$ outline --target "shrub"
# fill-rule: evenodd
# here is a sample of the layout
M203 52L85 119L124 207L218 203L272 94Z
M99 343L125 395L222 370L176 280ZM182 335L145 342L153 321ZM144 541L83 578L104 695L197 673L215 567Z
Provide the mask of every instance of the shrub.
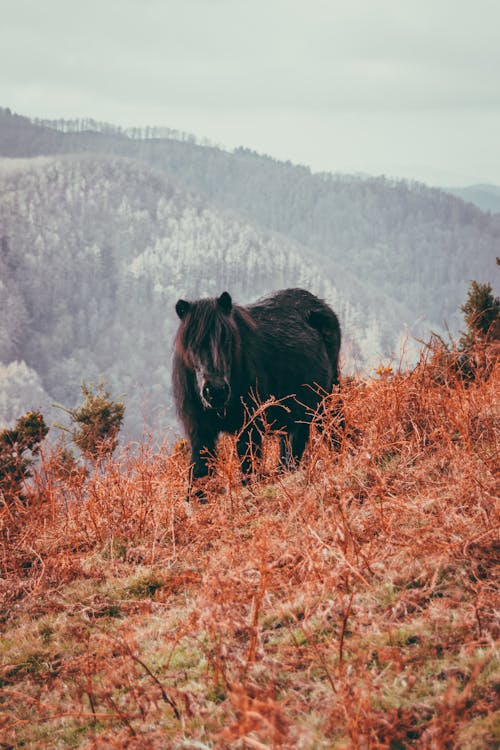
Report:
M45 423L42 414L38 411L28 412L23 416L19 417L14 428L0 430L0 497L7 502L11 502L16 499L24 500L22 493L23 483L31 474L30 469L34 457L39 451L41 442L48 433L48 428Z
M461 306L461 310L464 314L467 330L460 336L460 345L462 350L469 350L478 341L483 342L500 340L500 297L493 297L491 283L482 284L472 280L466 302Z
M101 381L97 386L82 384L81 388L84 398L84 402L79 408L71 409L64 409L69 415L73 424L72 428L68 430L74 443L88 460L96 460L105 455L111 455L117 446L118 436L123 420L125 408L123 402L113 400Z

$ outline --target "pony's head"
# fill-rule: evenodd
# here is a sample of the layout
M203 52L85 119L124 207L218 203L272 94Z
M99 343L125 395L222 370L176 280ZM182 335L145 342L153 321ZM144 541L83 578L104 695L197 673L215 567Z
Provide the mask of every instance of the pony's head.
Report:
M240 341L238 329L234 321L232 301L229 293L225 292L220 297L213 299L204 299L192 302L180 299L176 304L175 309L181 322L176 340L177 355L182 359L186 367L194 373L196 386L201 403L205 409L223 412L227 406L231 397L231 373L234 360L239 354Z

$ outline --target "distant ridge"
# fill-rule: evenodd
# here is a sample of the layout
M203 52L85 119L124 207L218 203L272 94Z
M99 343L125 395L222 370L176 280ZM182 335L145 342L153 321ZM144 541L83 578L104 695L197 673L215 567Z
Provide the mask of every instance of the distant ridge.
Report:
M500 186L489 184L478 184L460 188L443 188L448 192L458 197L479 207L481 210L493 213L500 213Z

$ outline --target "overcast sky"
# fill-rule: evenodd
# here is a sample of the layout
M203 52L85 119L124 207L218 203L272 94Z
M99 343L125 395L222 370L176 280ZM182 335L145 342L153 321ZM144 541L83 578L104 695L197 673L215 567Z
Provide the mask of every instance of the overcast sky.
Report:
M500 181L500 2L493 0L220 0L0 0L0 105L24 115L52 118L92 117L122 125L162 125L205 136L229 149L241 145L320 170L395 175L422 179L433 184L454 185Z

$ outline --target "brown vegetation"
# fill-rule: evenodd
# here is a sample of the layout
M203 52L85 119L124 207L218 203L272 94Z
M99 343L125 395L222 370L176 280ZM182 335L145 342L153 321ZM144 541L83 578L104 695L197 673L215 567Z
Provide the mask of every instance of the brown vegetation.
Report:
M349 380L343 392L347 431L338 454L316 437L299 472L275 474L272 441L260 480L242 489L232 442L222 443L208 505L185 508L187 457L181 445L171 454L142 445L138 452L126 451L89 471L61 470L57 453L44 455L30 487L30 502L1 508L2 665L1 670L0 747L46 748L304 748L494 748L499 740L495 714L499 707L498 621L500 552L498 491L499 367L489 366L488 377L462 381L453 368L443 377L443 363L432 360L405 374L383 368L376 378Z

